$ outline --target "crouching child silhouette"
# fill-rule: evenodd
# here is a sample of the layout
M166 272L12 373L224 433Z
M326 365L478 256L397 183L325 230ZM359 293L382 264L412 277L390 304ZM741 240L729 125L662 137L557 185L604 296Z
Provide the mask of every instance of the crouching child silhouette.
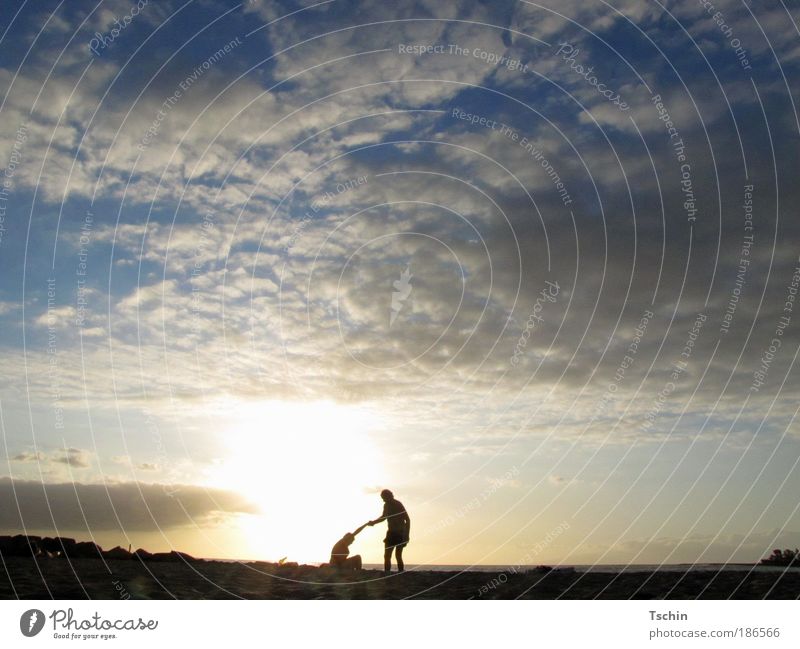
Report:
M360 555L349 556L349 547L355 541L355 536L363 530L368 524L364 524L351 533L346 533L333 547L331 551L331 556L328 564L323 564L323 567L334 567L343 570L361 570L362 566L362 559Z

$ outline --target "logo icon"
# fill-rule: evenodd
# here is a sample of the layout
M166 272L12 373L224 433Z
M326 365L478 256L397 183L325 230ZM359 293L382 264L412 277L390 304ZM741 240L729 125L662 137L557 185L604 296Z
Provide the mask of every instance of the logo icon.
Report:
M42 629L45 623L45 616L43 612L37 609L30 609L22 614L20 621L20 629L23 635L27 637L32 637L37 635Z
M401 274L400 279L393 282L394 290L392 294L390 320L390 327L393 325L412 289L410 282L412 276L410 272L410 264L407 264L405 269Z

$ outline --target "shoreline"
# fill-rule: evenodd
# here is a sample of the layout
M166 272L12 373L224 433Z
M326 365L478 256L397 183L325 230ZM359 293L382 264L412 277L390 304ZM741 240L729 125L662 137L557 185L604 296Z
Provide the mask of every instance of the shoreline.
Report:
M0 569L0 599L373 599L679 599L796 599L800 591L800 569L757 569L723 570L693 569L601 571L580 572L563 568L508 571L444 571L418 569L384 575L382 571L367 569L356 572L345 572L310 565L200 560L188 561L153 561L94 558L64 559L38 559L31 557L4 557Z
M152 553L142 549L132 551L117 547L107 551L92 542L78 542L69 537L0 536L0 599L454 599L760 599L765 598L796 599L800 593L800 569L759 563L586 565L564 566L481 566L409 565L406 572L384 574L379 565L366 564L363 570L347 571L311 564L250 560L200 559L178 551Z

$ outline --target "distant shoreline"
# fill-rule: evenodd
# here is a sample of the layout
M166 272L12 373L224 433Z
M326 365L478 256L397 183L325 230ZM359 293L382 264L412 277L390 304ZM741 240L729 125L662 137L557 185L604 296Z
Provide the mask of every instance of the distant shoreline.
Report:
M68 537L47 537L20 534L11 536L0 536L0 557L33 557L39 559L81 559L128 560L137 559L147 562L178 562L189 563L196 562L232 564L263 564L279 566L283 563L260 559L232 559L196 557L176 550L152 553L141 548L134 550L117 547L107 550L93 542L76 540ZM408 570L431 572L476 572L481 573L527 571L543 568L581 573L596 572L627 572L638 571L657 572L740 570L784 570L785 566L766 564L762 561L758 562L647 564L554 564L548 566L497 564L408 564ZM381 564L364 564L365 570L381 570ZM301 565L311 568L318 568L322 562L313 562ZM286 566L297 566L299 562L289 561Z
M759 563L729 563L707 563L643 564L547 564L555 570L572 570L579 572L668 571L705 570L745 570L755 568L759 569L780 570L784 567L766 565ZM474 572L485 573L497 571L509 571L513 569L520 571L527 571L536 569L540 564L519 565L505 564L420 564L406 563L406 569L410 571L449 572ZM249 564L254 563L273 563L279 566L278 562L260 559L243 559L201 558L202 561L212 562ZM382 570L382 564L376 563L364 563L364 570ZM325 562L315 561L304 565L319 567Z

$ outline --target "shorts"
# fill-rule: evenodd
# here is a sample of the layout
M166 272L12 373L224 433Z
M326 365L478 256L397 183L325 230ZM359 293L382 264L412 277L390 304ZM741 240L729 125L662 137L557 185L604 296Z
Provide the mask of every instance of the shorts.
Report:
M402 532L394 531L388 531L384 540L385 545L386 549L396 547L402 548L405 547L408 541L404 534Z

